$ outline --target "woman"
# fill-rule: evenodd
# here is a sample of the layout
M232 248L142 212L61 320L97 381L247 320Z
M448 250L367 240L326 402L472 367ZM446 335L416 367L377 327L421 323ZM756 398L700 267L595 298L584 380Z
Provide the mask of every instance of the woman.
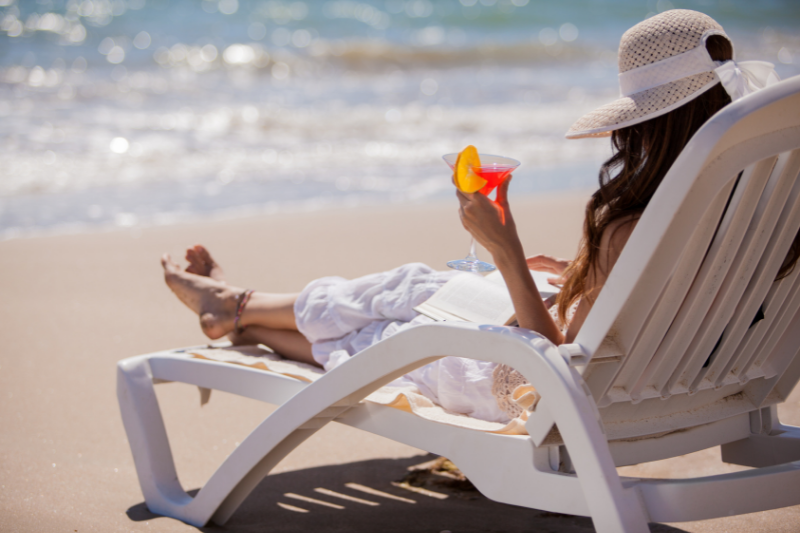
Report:
M703 123L732 100L770 83L775 73L769 69L758 79L732 60L733 47L720 25L708 16L693 11L672 10L643 21L624 34L619 50L620 84L623 97L584 116L566 133L568 138L610 135L615 154L600 169L600 187L587 204L582 243L577 257L572 262L545 256L525 257L507 199L508 179L499 189L495 202L480 194L457 192L463 226L489 251L507 283L520 327L538 332L557 344L574 340L640 216L678 155ZM264 343L288 359L319 365L328 371L371 344L402 330L430 320L412 310L452 277L453 272L436 272L424 265L415 264L349 281L334 277L312 281L300 294L271 294L249 291L224 283L218 266L202 246L187 250L188 269L182 270L166 254L162 260L167 284L185 304L198 314L203 332L213 340L229 334L236 344ZM443 407L489 421L504 422L517 415L520 409L509 401L509 370L501 365L446 356L403 377ZM558 276L563 285L553 314L542 299L528 269L543 270ZM797 254L786 260L793 265Z

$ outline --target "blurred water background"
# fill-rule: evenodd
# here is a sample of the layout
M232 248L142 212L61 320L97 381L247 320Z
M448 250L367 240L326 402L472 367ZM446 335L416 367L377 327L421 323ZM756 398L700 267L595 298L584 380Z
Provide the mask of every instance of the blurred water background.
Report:
M617 97L616 50L621 34L633 24L668 8L703 10L721 23L736 43L737 58L773 61L782 77L800 74L800 2L794 0L321 0L0 0L0 238L117 226L134 227L211 217L353 205L418 202L451 196L449 173L440 156L474 143L481 151L515 157L523 162L512 185L514 194L591 188L600 162L610 153L608 140L564 141L563 134L578 116Z

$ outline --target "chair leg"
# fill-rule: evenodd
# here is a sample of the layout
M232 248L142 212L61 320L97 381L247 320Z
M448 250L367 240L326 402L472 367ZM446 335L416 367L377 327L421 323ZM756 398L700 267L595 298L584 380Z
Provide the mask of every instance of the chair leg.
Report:
M721 455L724 462L759 468L788 463L800 460L800 428L781 424L778 418L776 406L770 406L750 413L752 434L748 438L722 445L721 450Z
M599 412L588 388L577 371L556 358L547 357L552 362L551 367L566 386L556 388L555 394L551 394L547 401L558 401L559 415L556 422L566 444L590 511L595 528L600 533L645 533L650 531L648 524L649 519L645 504L636 487L623 487L615 466L604 432Z
M148 508L154 513L172 516L179 514L179 510L189 504L192 499L184 490L179 482L163 420L153 386L152 374L147 356L125 359L119 363L117 375L117 394L123 422L130 445L141 488Z
M154 513L172 517L198 527L205 526L212 519L222 525L260 480L286 455L307 438L337 416L348 407L322 407L304 423L283 415L286 410L279 410L279 416L268 417L228 458L194 498L180 486L163 420L153 385L153 372L147 355L123 360L118 365L117 393L124 425L131 447L138 476L147 507Z

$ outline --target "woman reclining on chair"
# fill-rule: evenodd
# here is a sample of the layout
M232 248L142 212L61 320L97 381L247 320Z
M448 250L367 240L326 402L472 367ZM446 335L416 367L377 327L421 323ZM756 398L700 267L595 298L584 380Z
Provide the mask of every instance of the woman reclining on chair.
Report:
M495 202L480 194L457 193L462 224L491 254L509 287L519 326L538 332L556 344L573 341L641 215L666 174L695 132L715 113L736 98L767 84L768 79L745 78L732 60L733 47L720 25L708 16L692 11L673 9L635 25L623 36L619 50L620 82L623 97L584 116L566 133L568 138L610 135L615 154L600 168L599 186L586 207L582 242L577 257L571 261L541 255L525 258L507 199L508 179L499 189ZM348 281L341 278L323 278L311 282L300 294L273 294L249 291L226 282L218 265L201 245L187 250L188 267L183 271L167 254L162 259L166 282L179 298L199 316L202 331L213 340L228 335L235 344L266 344L288 359L314 364L329 370L363 349L399 331L431 320L412 311L456 273L437 271L418 263ZM509 368L491 363L447 356L400 378L447 409L490 421L504 422L517 415L519 409L504 396L511 392L496 385L499 378L507 384ZM544 270L559 278L562 288L555 305L548 309L528 270ZM790 270L797 258L795 245L781 270L781 276Z

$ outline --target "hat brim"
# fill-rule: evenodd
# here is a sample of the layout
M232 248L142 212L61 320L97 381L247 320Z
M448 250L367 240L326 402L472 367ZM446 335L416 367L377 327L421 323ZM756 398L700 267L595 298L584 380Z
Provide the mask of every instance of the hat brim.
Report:
M706 72L690 76L621 98L608 104L604 105L585 115L575 122L566 134L566 138L572 139L609 136L612 131L638 124L667 113L685 104L713 87L719 80L713 72Z

